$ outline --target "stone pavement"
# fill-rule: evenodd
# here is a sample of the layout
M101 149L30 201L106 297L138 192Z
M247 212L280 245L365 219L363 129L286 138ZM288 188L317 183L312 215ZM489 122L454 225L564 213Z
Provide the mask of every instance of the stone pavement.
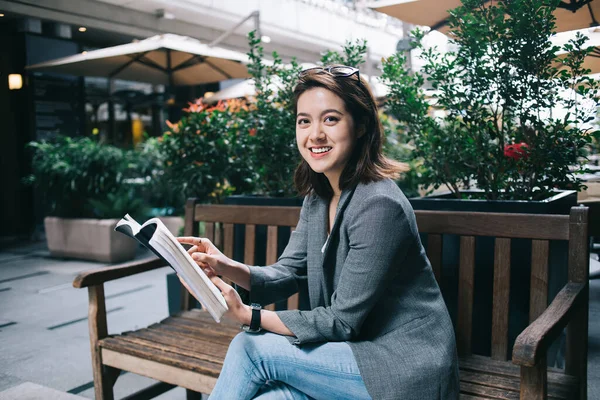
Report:
M86 289L74 289L71 282L79 272L104 266L100 263L50 258L44 242L20 247L0 250L0 394L0 399L5 400L10 388L16 393L22 393L14 399L22 399L23 389L42 390L29 385L21 386L21 391L15 391L15 387L30 382L38 385L85 398L94 398L87 318L88 295ZM116 333L139 328L161 320L168 316L168 311L165 276L171 272L171 268L163 268L105 284L107 316L109 333ZM150 385L156 381L129 373L120 376L115 386L115 398L120 399ZM176 388L156 398L163 400L185 399L185 390ZM140 247L137 257L146 257L150 254ZM46 392L41 398L53 398L51 392Z
M31 398L59 399L94 398L87 320L87 289L73 289L71 282L79 272L99 267L104 264L83 261L54 259L50 258L44 242L0 250L0 400ZM109 334L135 329L159 321L168 315L165 276L172 270L163 268L105 284L107 315ZM588 399L600 399L600 279L590 280L590 329L589 334ZM120 399L152 384L153 380L127 372L119 378L115 386L115 398ZM186 399L185 390L176 388L155 398L162 400ZM137 257L143 257L149 254L140 247ZM23 393L30 393L33 397L26 397ZM60 393L73 395L60 397Z

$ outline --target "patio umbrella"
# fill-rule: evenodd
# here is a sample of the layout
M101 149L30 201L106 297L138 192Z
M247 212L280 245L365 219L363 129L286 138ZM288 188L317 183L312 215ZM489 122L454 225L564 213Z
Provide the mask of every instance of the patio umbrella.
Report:
M449 15L448 11L462 5L461 0L379 0L370 4L370 8L414 25L428 26L433 30L438 30L445 33L449 30L448 23ZM557 32L561 32L597 26L600 15L600 0L562 0L555 12Z
M31 71L54 72L82 76L94 76L136 81L173 86L202 84L235 78L245 78L249 76L246 66L249 60L245 54L216 47L210 47L192 38L171 34L163 34L136 42L96 50L28 66L27 69Z
M171 34L163 34L135 42L86 52L25 67L31 71L49 72L85 76L104 77L166 85L168 93L176 85L195 85L235 78L249 78L246 64L250 61L245 54L217 47L210 47L193 38ZM169 107L169 118L173 121L175 113L174 107ZM112 120L109 124L109 136L113 136L114 129ZM153 131L159 134L160 128L155 120Z

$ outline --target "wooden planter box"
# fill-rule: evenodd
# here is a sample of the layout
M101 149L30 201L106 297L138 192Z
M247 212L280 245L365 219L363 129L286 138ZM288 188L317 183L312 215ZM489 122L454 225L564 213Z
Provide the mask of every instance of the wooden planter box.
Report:
M119 219L71 219L55 217L46 217L44 221L48 247L52 256L56 257L73 258L110 263L124 262L133 259L138 245L136 241L120 233L114 231L115 226Z

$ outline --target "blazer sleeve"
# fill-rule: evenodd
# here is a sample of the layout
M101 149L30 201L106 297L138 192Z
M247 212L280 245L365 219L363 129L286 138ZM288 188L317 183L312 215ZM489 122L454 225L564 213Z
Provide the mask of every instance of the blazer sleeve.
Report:
M291 340L293 344L329 341L349 341L355 338L360 332L362 324L386 290L387 284L394 276L405 258L409 248L413 245L416 233L416 223L412 224L400 201L386 195L377 194L362 202L348 217L352 219L348 225L349 251L344 262L338 285L332 296L330 307L318 307L308 311L290 310L277 312L280 318L296 338Z
M307 248L307 219L310 196L306 196L303 203L300 214L300 218L295 230L291 234L290 239L284 251L276 263L270 266L263 267L255 266L249 266L250 272L250 296L251 302L262 304L262 305L269 304L285 299L298 292L302 281L306 282Z

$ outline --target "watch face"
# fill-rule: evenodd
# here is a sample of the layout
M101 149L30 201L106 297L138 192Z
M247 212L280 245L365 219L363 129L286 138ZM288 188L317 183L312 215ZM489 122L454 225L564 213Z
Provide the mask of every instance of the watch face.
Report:
M262 308L260 304L256 303L253 303L250 305L252 309L260 310Z
M248 325L242 325L241 327L243 331L250 333L257 333L261 331L262 329L263 328L251 329L252 328Z

